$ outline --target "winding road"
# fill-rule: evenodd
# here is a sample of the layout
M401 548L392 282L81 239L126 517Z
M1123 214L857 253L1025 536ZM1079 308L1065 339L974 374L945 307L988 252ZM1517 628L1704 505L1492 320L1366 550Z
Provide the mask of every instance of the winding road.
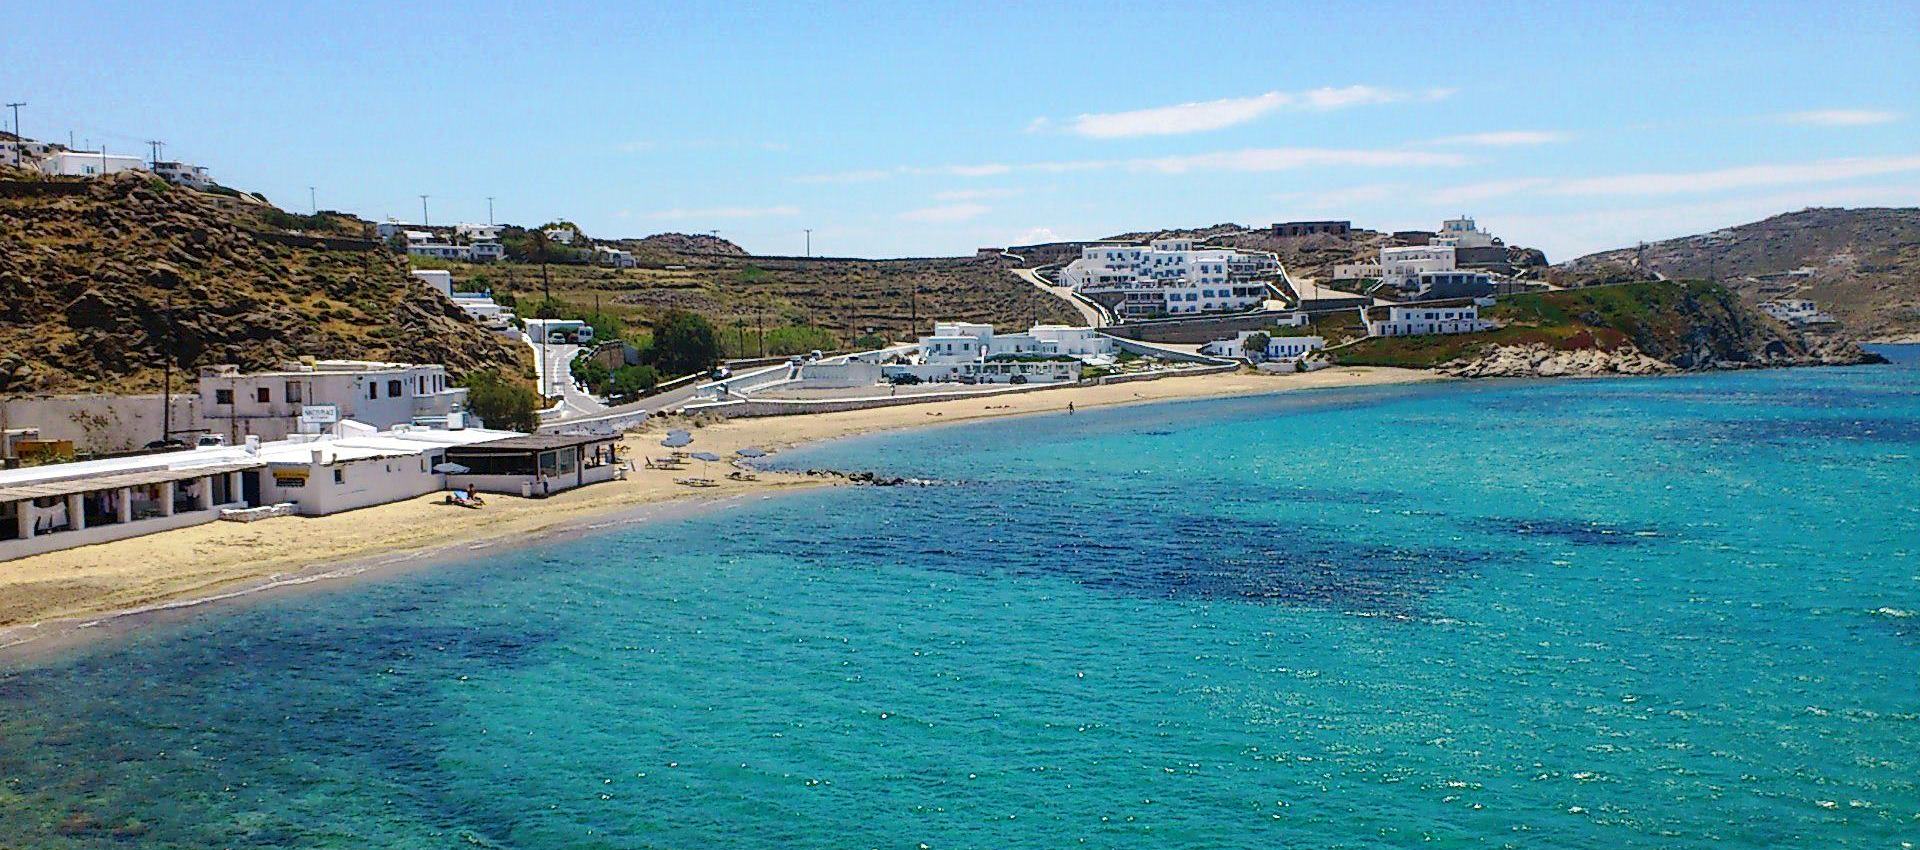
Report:
M1080 297L1068 287L1049 284L1038 272L1037 268L1016 268L1011 271L1030 284L1063 301L1075 308L1089 327L1100 328L1114 323L1105 309Z

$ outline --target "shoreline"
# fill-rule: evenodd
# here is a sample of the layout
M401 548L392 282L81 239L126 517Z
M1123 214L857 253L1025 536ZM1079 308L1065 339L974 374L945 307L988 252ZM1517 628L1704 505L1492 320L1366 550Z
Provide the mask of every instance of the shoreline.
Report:
M691 490L671 480L704 470L695 464L678 471L644 469L642 458L668 454L657 443L669 420L662 417L621 441L638 468L628 477L535 500L497 495L478 511L444 505L440 493L321 517L282 517L255 523L219 522L0 562L0 661L35 657L205 606L446 563L492 548L517 548L674 514L724 509L752 498L847 483L794 473L760 472L760 481L738 482L721 477L713 490ZM1376 367L1335 367L1317 372L1286 375L1236 372L827 413L727 420L693 427L694 449L727 455L748 445L776 451L837 439L939 425L1086 408L1451 380L1428 371Z

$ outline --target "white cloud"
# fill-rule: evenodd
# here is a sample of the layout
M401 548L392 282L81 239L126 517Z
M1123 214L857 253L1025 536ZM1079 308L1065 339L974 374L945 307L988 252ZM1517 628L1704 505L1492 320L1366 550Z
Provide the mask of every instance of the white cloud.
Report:
M1244 124L1281 109L1332 110L1409 101L1432 101L1451 96L1453 89L1433 89L1423 92L1406 92L1361 85L1326 87L1299 92L1271 91L1255 96L1210 100L1110 113L1086 113L1063 122L1067 131L1090 138L1126 138L1143 136L1184 134L1217 130ZM1033 120L1026 129L1030 132L1050 130L1056 123L1044 117Z
M1390 201L1404 196L1407 191L1405 187L1393 184L1370 184L1310 192L1292 192L1276 195L1275 199L1299 208L1318 210L1339 209L1351 206ZM1284 215L1273 218L1285 219Z
M1778 120L1786 123L1819 126L1859 126L1889 123L1897 120L1902 117L1899 112L1876 110L1842 109L1829 109L1787 113L1777 116Z
M799 214L800 210L792 206L774 206L770 207L723 207L692 209L678 208L648 213L649 218L665 220L725 219L739 219L769 217L790 216Z
M1022 194L1022 190L1015 188L983 188L981 189L969 189L938 192L933 196L935 200L944 201L972 201L1010 198Z
M1564 196L1608 196L1698 194L1770 187L1824 183L1920 171L1920 155L1832 159L1803 163L1768 164L1691 172L1640 173L1576 178L1512 178L1435 189L1426 195L1430 202L1446 204L1475 201L1532 191Z
M970 220L990 212L992 207L977 203L958 203L954 204L928 207L901 213L898 217L904 220L928 223L956 223Z
M1010 244L1036 244L1059 241L1060 238L1054 229L1048 227L1040 226L1026 229L1015 239L1011 240Z
M1323 166L1380 167L1450 167L1468 164L1468 158L1456 153L1398 150L1300 148L1254 148L1241 150L1145 158L1050 161L1015 164L998 163L936 166L903 166L890 169L871 169L801 176L792 179L805 183L832 183L873 181L895 176L948 176L969 177L992 176L1023 172L1054 173L1100 170L1121 170L1175 174L1215 171L1234 172L1264 172Z
M1572 138L1572 134L1556 131L1513 130L1474 133L1444 137L1433 140L1433 144L1496 147L1528 146L1564 142Z
M1920 170L1920 155L1834 159L1805 163L1756 165L1697 172L1652 173L1619 175L1557 181L1551 190L1557 194L1578 195L1646 195L1696 193L1760 187L1826 182Z
M1396 167L1443 167L1465 165L1468 159L1456 154L1417 151L1296 148L1257 148L1236 151L1127 160L1123 164L1128 170L1180 174L1198 171L1258 172L1289 170L1317 166Z

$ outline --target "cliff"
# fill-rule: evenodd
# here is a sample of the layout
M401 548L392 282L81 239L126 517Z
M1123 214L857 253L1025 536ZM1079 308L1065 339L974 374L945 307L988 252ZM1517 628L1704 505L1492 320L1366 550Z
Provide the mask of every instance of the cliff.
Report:
M1716 279L1751 303L1783 297L1811 299L1830 312L1852 333L1863 339L1920 338L1920 208L1811 208L1707 233L1587 255L1553 268L1549 278L1565 286L1645 279L1651 277Z
M18 171L0 175L0 395L87 392L133 393L159 390L164 365L171 360L179 387L190 386L199 365L235 363L247 368L268 367L298 357L381 359L444 364L456 375L490 367L521 375L529 365L522 347L473 323L451 302L409 277L404 259L357 239L315 240L281 230L271 222L295 219L272 207L175 187L139 172L75 181L32 180Z
M1879 357L1840 337L1796 331L1750 307L1724 285L1701 281L1657 281L1505 296L1481 314L1500 326L1483 334L1366 339L1335 352L1340 363L1434 368L1449 374L1471 377L1539 375L1644 374L1725 369L1883 362Z

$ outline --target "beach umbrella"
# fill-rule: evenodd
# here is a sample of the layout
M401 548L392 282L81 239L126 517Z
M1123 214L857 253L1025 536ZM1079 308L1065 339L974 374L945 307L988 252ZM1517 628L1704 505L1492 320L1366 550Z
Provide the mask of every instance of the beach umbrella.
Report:
M450 462L442 462L432 467L432 471L436 473L449 474L466 474L470 472L469 468L461 464Z
M722 460L721 456L712 452L702 451L690 453L689 457L703 461L703 472L711 468L709 463Z
M664 447L671 448L680 448L689 445L693 440L691 435L683 431L679 432L670 432L667 437L662 440L660 444Z

